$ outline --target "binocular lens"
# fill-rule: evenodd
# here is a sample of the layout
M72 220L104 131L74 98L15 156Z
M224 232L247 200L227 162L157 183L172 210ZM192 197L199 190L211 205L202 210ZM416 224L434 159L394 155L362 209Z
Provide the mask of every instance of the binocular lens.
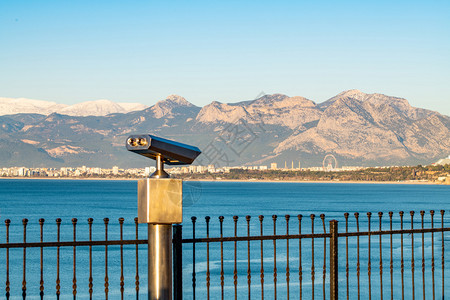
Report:
M146 146L148 144L147 139L143 138L129 138L127 141L128 144L133 147L140 146Z
M147 144L147 139L143 138L140 138L138 142L140 146L146 146Z
M134 147L137 146L137 139L131 138L129 138L127 142L129 145Z

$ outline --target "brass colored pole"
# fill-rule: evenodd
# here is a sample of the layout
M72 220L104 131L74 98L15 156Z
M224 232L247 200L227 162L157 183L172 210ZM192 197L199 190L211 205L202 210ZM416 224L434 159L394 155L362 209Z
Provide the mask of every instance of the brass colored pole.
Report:
M172 300L172 224L148 224L148 300ZM156 171L152 174L151 178L169 178L169 176L164 170L164 163L162 155L158 155L156 158Z
M172 224L149 224L148 227L148 300L172 300Z

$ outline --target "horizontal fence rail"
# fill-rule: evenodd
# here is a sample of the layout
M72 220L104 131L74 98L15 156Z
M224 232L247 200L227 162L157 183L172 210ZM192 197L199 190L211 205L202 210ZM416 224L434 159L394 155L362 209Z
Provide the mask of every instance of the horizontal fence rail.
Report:
M443 299L445 294L445 280L450 270L445 261L450 241L447 233L450 227L445 227L445 210L438 213L421 211L377 213L332 215L328 217L322 215L246 216L210 216L200 219L193 217L182 225L175 225L173 235L174 299L256 299L339 299L411 299L416 298ZM0 265L3 269L6 299L39 295L42 300L44 295L59 298L62 294L82 298L128 299L146 295L147 287L141 284L148 274L140 274L139 269L146 270L147 256L138 253L146 250L148 242L146 238L146 224L139 225L136 218L128 225L122 217L117 220L118 230L111 231L108 217L96 225L91 217L84 223L75 219L65 222L58 218L54 224L40 218L37 225L23 218L22 223L5 220L3 241L0 245Z

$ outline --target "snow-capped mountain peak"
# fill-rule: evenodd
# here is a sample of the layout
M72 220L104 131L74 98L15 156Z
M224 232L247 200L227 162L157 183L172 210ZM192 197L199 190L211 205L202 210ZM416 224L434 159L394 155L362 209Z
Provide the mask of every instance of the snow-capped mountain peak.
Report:
M127 113L133 111L145 110L148 106L140 103L116 103L112 101L104 99L84 102L72 105L60 104L55 102L22 98L0 98L0 115L7 115L23 113L30 113L48 115L55 113L73 116L103 116L114 113Z
M103 116L114 113L124 113L126 112L124 108L118 104L114 102L108 100L102 99L103 100L88 101L69 106L59 111L57 113L73 116L84 116L88 115L95 116Z
M63 104L59 104L55 102L39 100L23 98L4 98L0 97L0 115L5 115L23 113L27 113L50 114L58 110L64 109L67 105Z

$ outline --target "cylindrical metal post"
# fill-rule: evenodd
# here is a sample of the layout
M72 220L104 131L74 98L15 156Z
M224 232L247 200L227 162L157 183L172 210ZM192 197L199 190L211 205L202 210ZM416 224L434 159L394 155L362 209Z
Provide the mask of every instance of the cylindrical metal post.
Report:
M148 300L172 300L172 224L148 224ZM152 174L151 178L169 178L169 176L164 170L163 156L159 155L156 158L156 172Z
M330 242L330 300L338 300L338 220L330 220L330 231L331 235Z
M172 224L149 224L148 227L148 300L172 300Z
M157 155L156 158L156 171L149 177L154 178L168 178L170 177L168 173L164 171L164 159L162 155Z

